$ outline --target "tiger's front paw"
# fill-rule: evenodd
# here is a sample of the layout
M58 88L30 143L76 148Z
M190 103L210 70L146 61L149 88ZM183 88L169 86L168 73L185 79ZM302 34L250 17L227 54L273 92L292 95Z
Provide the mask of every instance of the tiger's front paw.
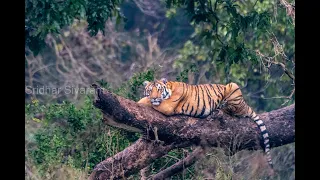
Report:
M217 118L218 116L218 118L223 116L223 111L219 109L216 109L211 112L210 116ZM212 120L214 119L213 117Z

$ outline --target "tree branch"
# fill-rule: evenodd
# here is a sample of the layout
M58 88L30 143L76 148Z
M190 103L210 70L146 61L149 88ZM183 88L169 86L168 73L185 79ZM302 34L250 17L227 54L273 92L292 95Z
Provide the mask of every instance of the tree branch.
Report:
M152 141L140 138L135 143L128 147L124 150L118 153L112 157L110 157L96 165L92 173L89 178L89 179L93 180L97 179L101 180L110 179L119 179L127 177L132 174L133 174L146 167L156 159L161 157L166 154L173 149L178 148L185 147L190 144L185 143L177 144L163 145L157 144Z
M295 25L295 6L291 4L284 0L279 0L282 6L283 5L286 9L287 15L291 17L293 22L293 25Z
M150 165L147 166L140 170L140 180L147 180L147 177L150 175L148 175L150 171Z
M247 118L237 118L226 115L220 111L204 119L178 115L168 117L156 111L149 107L146 107L133 101L121 97L102 89L96 85L92 85L97 91L97 99L94 103L95 106L102 110L103 114L113 118L115 122L130 126L145 132L152 132L155 126L158 130L157 132L159 138L164 144L157 144L151 141L140 139L132 145L116 155L105 160L98 164L91 175L89 179L105 179L127 177L132 174L137 172L151 163L156 159L161 157L166 154L171 150L178 147L175 145L186 146L195 145L219 147L225 148L231 155L243 149L261 149L261 145L263 144L259 129L253 121ZM266 126L269 133L270 145L274 147L294 142L295 140L295 109L293 105L266 113L259 114ZM154 139L154 133L150 133L149 139Z
M166 169L160 172L153 176L152 177L153 180L160 180L173 176L173 175L178 173L184 169L190 166L195 163L195 162L203 152L203 148L201 147L199 147L193 151L190 155L183 159L179 161L173 165Z

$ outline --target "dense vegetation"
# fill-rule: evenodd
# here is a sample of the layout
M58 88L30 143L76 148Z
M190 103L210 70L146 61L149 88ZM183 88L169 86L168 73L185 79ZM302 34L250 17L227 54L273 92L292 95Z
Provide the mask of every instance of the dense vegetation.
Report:
M106 158L122 150L136 140L141 134L131 133L103 125L101 113L92 105L93 95L88 86L97 82L114 93L135 101L142 97L142 81L165 77L194 84L205 83L222 83L235 82L240 85L247 101L258 112L269 111L294 103L294 36L294 19L288 12L289 2L284 6L283 1L271 0L253 0L243 1L221 0L170 0L162 1L96 0L92 1L80 0L52 1L38 0L25 0L26 41L25 66L26 99L25 110L26 142L25 155L26 177L30 179L85 179L95 165ZM267 176L263 164L259 159L262 152L243 151L232 157L226 157L220 149L210 151L207 159L197 163L172 179L193 179L208 176L212 172L211 167L216 167L216 178L227 179L235 178L255 179ZM275 167L279 174L280 179L294 179L294 144L273 149ZM150 168L151 173L155 173L162 169L171 165L188 153L191 149L180 149L154 162ZM139 173L131 177L139 180ZM285 65L285 70L280 64Z

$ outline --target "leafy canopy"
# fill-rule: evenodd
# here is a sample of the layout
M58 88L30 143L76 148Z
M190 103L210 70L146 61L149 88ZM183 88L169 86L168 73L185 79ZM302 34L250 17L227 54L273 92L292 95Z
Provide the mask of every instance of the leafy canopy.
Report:
M119 19L123 16L120 11L119 4L123 1L119 0L53 0L55 1L47 0L25 0L25 46L32 50L36 55L45 45L45 38L47 34L51 33L54 35L59 34L61 29L66 26L71 25L75 19L85 19L88 23L88 30L91 35L95 35L100 31L104 34L104 26L106 21L110 18L115 17Z

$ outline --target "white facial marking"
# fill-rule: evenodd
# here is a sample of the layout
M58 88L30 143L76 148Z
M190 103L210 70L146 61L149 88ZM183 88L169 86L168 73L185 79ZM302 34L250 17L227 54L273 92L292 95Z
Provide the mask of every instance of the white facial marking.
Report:
M154 102L151 104L157 106L160 105L160 102L156 101L158 102Z

